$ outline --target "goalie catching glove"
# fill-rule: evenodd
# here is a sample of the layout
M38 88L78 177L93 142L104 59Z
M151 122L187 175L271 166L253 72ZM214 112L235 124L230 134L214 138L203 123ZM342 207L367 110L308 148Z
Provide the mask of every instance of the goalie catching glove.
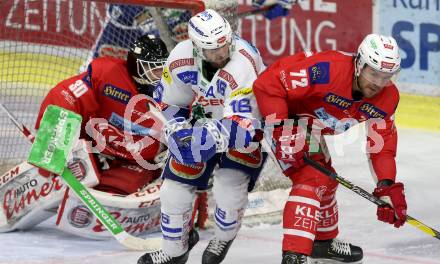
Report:
M194 164L200 162L205 162L212 158L218 152L224 152L230 148L239 149L249 147L253 137L251 131L241 127L237 121L227 118L219 120L204 119L202 123L198 121L193 127L187 120L170 120L166 126L165 132L170 152L172 156L180 162L186 164Z
M377 213L378 220L391 224L393 224L397 228L403 225L407 218L407 206L405 197L404 192L404 187L403 183L393 183L387 180L379 182L373 193L373 195L386 202L392 206L378 206Z

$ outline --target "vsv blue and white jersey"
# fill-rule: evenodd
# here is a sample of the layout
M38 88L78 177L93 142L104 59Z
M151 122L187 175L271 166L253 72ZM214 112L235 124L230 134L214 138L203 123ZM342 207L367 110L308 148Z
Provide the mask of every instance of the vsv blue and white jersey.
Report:
M257 76L266 68L257 49L247 42L235 35L235 49L232 50L229 62L223 68L218 69L211 80L206 79L202 73L203 70L202 59L194 54L192 40L181 41L171 52L158 87L160 99L164 104L186 107L196 103L202 105L206 113L215 119L220 119L237 115L246 118L261 118L252 89L252 85Z

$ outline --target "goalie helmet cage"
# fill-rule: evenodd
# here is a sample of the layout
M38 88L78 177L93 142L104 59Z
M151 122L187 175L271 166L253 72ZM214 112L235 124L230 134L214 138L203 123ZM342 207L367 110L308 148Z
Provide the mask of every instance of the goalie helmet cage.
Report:
M208 8L215 9L229 20L233 28L237 29L238 19L237 11L238 7L237 0L118 0L70 0L66 1L48 0L26 1L6 0L0 2L0 13L3 18L0 29L0 102L8 108L17 119L29 128L33 128L35 123L41 102L48 91L60 81L84 71L92 58L105 55L125 58L128 45L142 34L149 33L162 36L167 45L168 49L172 49L176 43L187 38L187 22L192 15ZM25 140L5 114L0 112L0 176L8 169L24 160L30 148L30 144ZM267 163L256 189L264 191L280 188L287 188L290 184L288 179L275 172L277 167L271 162ZM263 200L256 198L257 206Z

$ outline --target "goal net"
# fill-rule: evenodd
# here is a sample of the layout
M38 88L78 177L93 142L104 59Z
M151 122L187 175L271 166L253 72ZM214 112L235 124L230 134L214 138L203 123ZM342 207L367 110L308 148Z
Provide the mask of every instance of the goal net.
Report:
M238 6L235 0L220 1L210 0L168 0L90 1L70 0L66 1L48 0L24 1L5 0L0 2L0 12L3 18L0 27L0 101L15 117L29 128L33 128L40 103L49 90L59 82L84 70L90 60L99 56L112 56L125 58L129 44L140 36L147 33L162 36L170 51L177 42L187 38L187 22L192 15L207 8L214 8L229 18L232 24L236 24L235 14ZM0 174L8 167L22 161L27 155L30 145L20 134L6 115L1 111L0 116ZM123 2L128 4L117 4Z
M0 12L3 18L0 27L0 102L21 122L33 130L40 104L47 92L59 82L84 70L92 58L104 56L126 57L128 45L140 36L147 33L158 35L165 41L169 50L178 42L187 38L187 22L192 15L207 8L216 9L229 20L233 28L237 28L238 20L237 11L238 5L236 0L128 0L124 1L108 0L103 1L73 0L62 1L56 0L37 0L33 1L5 0L0 2ZM0 110L0 176L8 168L25 160L31 144L24 139L7 116ZM269 192L280 188L285 189L289 186L288 180L279 174L274 163L268 161L256 191L264 191L264 195L274 198L275 194ZM267 199L256 196L250 199L250 206L258 209ZM278 204L283 204L284 199L278 199Z

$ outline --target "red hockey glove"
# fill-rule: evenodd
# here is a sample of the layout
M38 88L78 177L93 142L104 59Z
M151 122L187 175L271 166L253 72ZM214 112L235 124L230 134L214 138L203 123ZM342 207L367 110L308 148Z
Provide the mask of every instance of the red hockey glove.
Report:
M393 224L397 228L401 226L405 223L407 216L407 206L404 193L404 187L403 183L394 183L389 186L379 186L374 189L373 195L389 203L393 207L387 206L378 206L377 213L378 220L388 223Z
M309 147L306 141L306 131L301 127L295 126L293 127L281 126L275 128L273 132L273 139L276 145L275 154L278 160L282 161L289 164L296 169L302 168L305 164L303 159L305 154L309 151Z

